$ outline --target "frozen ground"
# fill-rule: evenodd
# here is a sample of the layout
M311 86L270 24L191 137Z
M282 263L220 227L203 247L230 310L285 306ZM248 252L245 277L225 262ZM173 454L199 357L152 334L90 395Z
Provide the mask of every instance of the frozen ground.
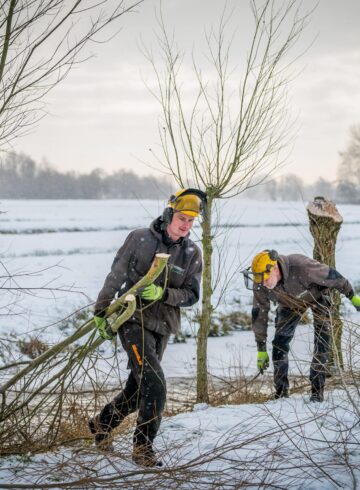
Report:
M115 253L129 232L136 227L147 227L151 220L160 214L166 202L121 200L113 201L81 201L4 201L0 203L0 251L3 268L1 276L5 276L5 268L13 274L21 274L17 281L23 286L44 286L56 288L72 288L73 293L57 292L55 298L44 291L33 297L26 299L12 311L21 313L21 322L16 321L16 327L25 329L46 324L51 319L61 318L64 313L70 313L75 306L83 306L95 299L109 270ZM236 271L249 264L252 254L266 247L272 247L283 253L301 252L312 255L312 238L309 232L305 204L296 202L257 202L233 199L224 203L215 215L215 228L216 234L215 267L221 253L222 276L234 273L221 307L232 302L234 298L241 299L245 305L249 302L250 296L243 286L242 277ZM357 280L360 275L360 264L356 259L360 238L360 206L338 206L345 220L338 238L337 263L339 270L351 280ZM196 225L192 237L197 241L199 229ZM1 305L6 304L6 298L1 298Z
M59 449L53 452L4 459L0 461L0 488L74 488L79 489L102 488L157 489L242 488L256 489L263 488L315 490L356 489L360 478L360 456L358 415L351 409L350 397L358 403L358 394L353 390L347 394L343 389L328 393L324 403L309 403L306 397L297 395L285 400L249 405L210 407L205 404L194 405L193 411L164 419L156 443L157 450L165 465L161 470L140 471L131 461L131 431L114 438L115 454L98 453L86 445Z
M3 283L0 305L0 331L28 334L40 332L51 342L57 342L62 334L55 323L77 309L86 306L94 301L110 268L115 253L131 229L148 226L149 222L160 214L166 203L162 201L139 201L125 200L103 201L9 201L0 202L0 248ZM221 256L222 272L219 287L224 279L230 280L226 293L219 302L217 311L230 311L239 308L235 301L240 300L242 309L251 312L251 293L244 288L240 269L249 264L252 255L263 248L275 248L282 253L298 252L312 255L312 238L309 231L305 204L297 202L258 202L234 199L224 203L215 215L216 245L214 257L216 269ZM214 373L225 372L239 366L250 375L254 370L255 343L251 332L235 332L231 336L220 339L209 339L209 356L210 368ZM356 260L360 242L360 206L338 206L345 220L338 237L337 268L352 281L360 280L360 262ZM164 366L167 376L193 376L195 367L195 341L190 339L185 345L171 344L165 353ZM292 364L292 369L308 370L312 340L312 330L305 326L299 326L293 346L298 362ZM26 294L18 294L18 285L31 288L40 286L40 290L29 289ZM199 229L196 225L192 237L198 241ZM218 302L219 286L214 294L214 305ZM5 280L8 274L15 276L12 280ZM191 330L186 320L183 328ZM15 288L5 293L6 287Z
M193 411L164 419L156 442L157 448L165 463L165 470L145 472L131 463L131 430L115 439L116 454L109 456L97 453L89 446L80 444L47 453L0 459L0 488L82 488L196 489L203 488L266 488L323 490L359 488L360 470L359 427L359 394L351 388L328 392L324 404L308 404L308 395L294 395L290 399L250 405L213 407L195 406ZM153 201L7 201L0 204L0 247L3 283L0 307L0 326L2 334L12 332L22 335L40 332L51 342L56 342L63 335L54 323L73 311L94 301L108 271L115 253L129 231L140 226L147 226L150 220L160 214L165 203ZM220 311L231 311L238 307L236 301L240 299L242 308L250 311L251 295L244 287L239 269L249 264L250 257L260 249L272 247L283 253L301 252L312 255L312 241L308 228L305 206L301 203L259 203L233 200L220 210L217 240L225 273L233 273L226 296L221 298L219 306ZM209 339L208 355L210 372L216 376L255 375L255 344L252 332L233 332L231 336ZM360 279L360 263L356 260L360 239L360 206L343 206L339 208L345 220L338 239L337 268L353 282ZM165 353L163 365L167 378L194 377L196 349L195 339L188 339L186 344L170 344ZM297 330L291 353L291 372L308 374L311 357L313 331L308 325L300 325ZM125 354L120 352L118 365L112 380L114 384L127 375ZM42 291L29 289L25 295L12 290L5 293L7 287L19 287L43 287ZM344 311L347 317L359 321L344 299ZM110 372L104 358L97 365L101 374ZM105 354L112 354L114 348L108 342ZM9 273L14 276L11 280L5 278Z

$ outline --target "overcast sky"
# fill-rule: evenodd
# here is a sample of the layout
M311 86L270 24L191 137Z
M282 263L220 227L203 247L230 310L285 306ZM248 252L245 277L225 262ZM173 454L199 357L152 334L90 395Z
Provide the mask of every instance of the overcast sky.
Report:
M108 172L120 169L131 169L141 174L150 174L150 169L140 162L144 160L152 163L148 148L158 145L157 119L161 109L143 82L144 77L151 84L150 68L139 48L140 39L156 51L155 32L156 28L155 9L159 4L159 0L145 0L137 12L121 18L122 31L107 44L90 46L95 57L77 67L47 98L49 113L31 134L13 142L13 150L24 152L38 161L46 160L58 169L86 172L99 167ZM297 52L313 43L297 63L296 68L300 72L290 85L289 104L298 129L286 166L280 173L295 173L310 183L320 176L334 180L341 150L345 150L349 137L349 126L360 122L360 0L321 0L299 42ZM185 49L203 52L203 34L205 29L216 24L224 5L224 0L163 0L164 17L169 30L174 29L178 45ZM231 22L238 24L239 54L244 55L251 39L250 8L247 0L228 0L228 7L235 7ZM315 1L306 0L302 3L305 9L314 7Z

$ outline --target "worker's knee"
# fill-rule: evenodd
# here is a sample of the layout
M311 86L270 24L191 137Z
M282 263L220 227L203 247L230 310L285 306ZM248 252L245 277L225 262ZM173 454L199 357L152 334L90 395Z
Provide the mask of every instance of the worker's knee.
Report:
M282 360L288 354L290 347L290 342L292 337L288 336L279 335L275 335L275 336L272 343L273 345L273 360L276 361Z

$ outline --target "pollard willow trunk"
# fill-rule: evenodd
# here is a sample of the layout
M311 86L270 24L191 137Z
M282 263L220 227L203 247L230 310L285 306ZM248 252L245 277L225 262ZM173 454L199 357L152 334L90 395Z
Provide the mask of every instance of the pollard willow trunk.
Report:
M336 267L335 255L337 236L342 225L343 219L333 202L323 197L319 196L314 198L314 201L308 204L307 209L309 219L310 231L314 239L314 243L313 258L318 261L334 268ZM332 343L328 367L328 374L336 372L343 367L343 360L341 344L343 326L340 315L340 308L341 300L339 291L334 290L330 292L331 298L332 334Z

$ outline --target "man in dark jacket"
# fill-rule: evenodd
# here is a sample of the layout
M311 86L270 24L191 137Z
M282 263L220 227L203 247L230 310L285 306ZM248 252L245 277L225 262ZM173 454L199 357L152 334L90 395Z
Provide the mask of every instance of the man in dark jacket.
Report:
M156 253L166 253L170 255L167 271L162 273L156 281L140 293L139 304L134 316L119 329L120 340L129 358L130 375L122 392L103 408L99 414L89 421L90 430L95 436L95 444L102 449L111 449L110 432L129 414L139 409L133 441L134 446L133 459L137 464L148 466L161 466L153 450L153 442L159 428L166 397L166 383L160 363L170 335L178 332L180 327L180 307L188 307L199 301L202 266L202 259L200 249L189 237L189 233L197 216L202 213L206 200L205 194L195 189L182 189L170 198L169 207L164 210L163 215L152 222L150 228L136 230L130 233L116 255L111 270L97 299L94 319L102 336L109 336L103 313L117 292L120 296L146 274Z
M274 250L264 250L254 257L251 267L244 274L247 287L251 285L253 290L252 327L254 331L258 349L257 365L262 373L269 365L269 358L266 347L268 322L268 315L270 308L270 300L278 304L276 314L272 356L274 369L275 398L288 397L288 358L289 346L301 317L305 310L310 307L313 313L314 325L314 352L310 371L311 393L310 401L323 401L326 368L331 340L330 290L336 289L350 299L357 310L360 311L360 297L355 295L352 287L348 280L333 268L300 254L280 255Z

